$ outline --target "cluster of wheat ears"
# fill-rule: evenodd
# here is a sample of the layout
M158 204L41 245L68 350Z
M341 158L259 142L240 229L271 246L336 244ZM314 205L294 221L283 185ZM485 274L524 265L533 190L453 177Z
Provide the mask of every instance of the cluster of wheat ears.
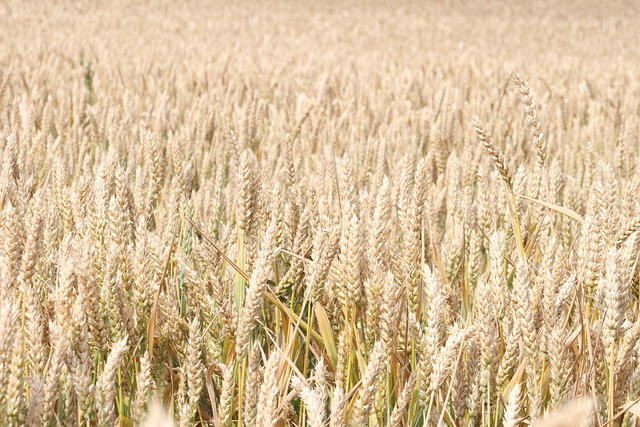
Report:
M531 425L637 426L640 413L639 199L638 86L620 63L588 66L582 60L632 49L623 35L605 47L591 39L591 56L544 56L539 63L521 52L522 37L504 47L525 61L499 65L485 56L492 38L538 18L565 34L588 36L594 22L608 30L625 21L578 15L575 26L560 16L534 15L495 22L482 38L473 27L477 11L462 9L400 9L377 6L308 6L307 13L274 0L269 7L181 5L116 2L116 9L70 0L53 5L7 2L0 11L3 34L0 61L0 425L177 426L510 426ZM556 82L536 77L555 61ZM472 39L489 43L476 53Z

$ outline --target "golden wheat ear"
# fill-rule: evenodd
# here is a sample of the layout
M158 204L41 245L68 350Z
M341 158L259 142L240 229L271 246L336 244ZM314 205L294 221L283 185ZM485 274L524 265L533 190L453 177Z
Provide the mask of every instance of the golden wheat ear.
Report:
M474 114L472 122L479 140L483 145L489 154L494 165L501 175L503 180L507 185L507 186L511 191L513 188L513 174L497 144L491 136L487 128L477 115Z

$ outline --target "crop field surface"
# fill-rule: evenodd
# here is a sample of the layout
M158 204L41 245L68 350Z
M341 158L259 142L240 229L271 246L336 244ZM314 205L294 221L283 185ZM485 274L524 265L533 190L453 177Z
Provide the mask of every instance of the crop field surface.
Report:
M639 425L640 405L640 4L634 1L300 1L7 1L0 2L0 426L355 426L618 427Z

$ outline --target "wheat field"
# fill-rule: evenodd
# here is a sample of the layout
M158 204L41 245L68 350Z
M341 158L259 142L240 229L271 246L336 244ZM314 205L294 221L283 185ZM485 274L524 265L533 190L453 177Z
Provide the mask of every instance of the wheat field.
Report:
M448 1L434 4L415 1L240 2L147 0L110 2L9 0L0 3L0 423L11 426L458 426L638 426L640 414L640 235L640 79L640 5L631 1Z

